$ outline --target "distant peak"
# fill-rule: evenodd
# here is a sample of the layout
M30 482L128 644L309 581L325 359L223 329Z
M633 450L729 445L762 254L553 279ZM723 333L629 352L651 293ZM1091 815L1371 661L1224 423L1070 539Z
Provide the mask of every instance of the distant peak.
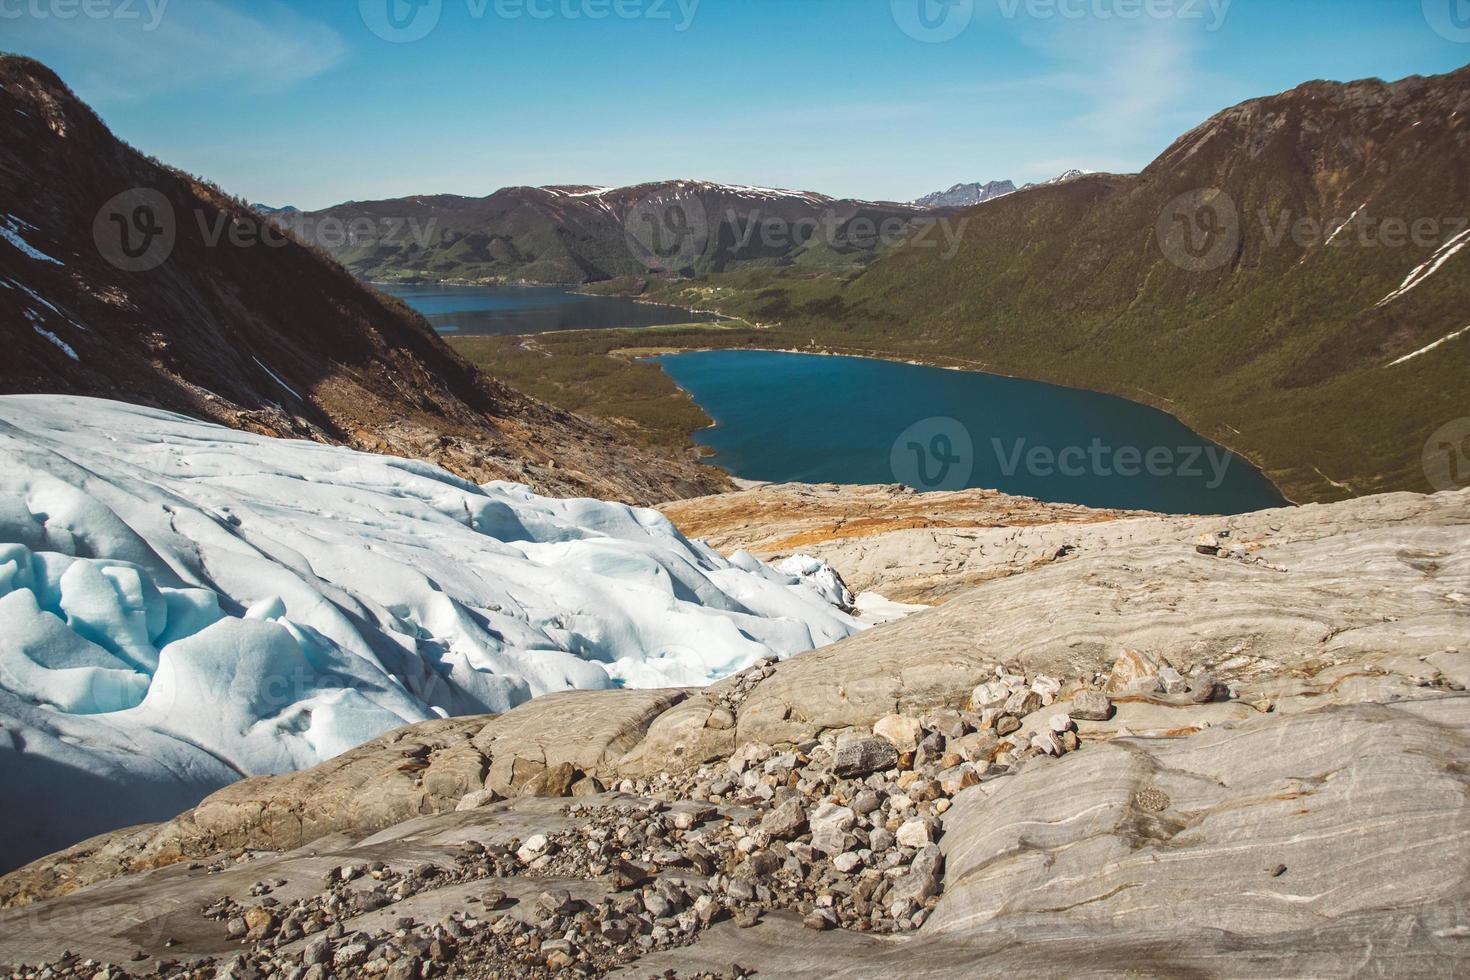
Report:
M957 183L945 191L938 191L915 200L914 204L925 207L969 207L1013 193L1017 190L1014 183L1009 180L987 182Z

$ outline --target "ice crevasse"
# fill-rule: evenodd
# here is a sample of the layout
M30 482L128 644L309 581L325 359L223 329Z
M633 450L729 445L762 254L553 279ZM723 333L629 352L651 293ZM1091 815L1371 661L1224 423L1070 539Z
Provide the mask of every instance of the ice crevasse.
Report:
M743 553L727 558L683 536L658 512L593 500L543 498L516 484L474 485L424 463L239 432L161 411L101 400L53 396L0 397L0 782L7 790L11 831L0 843L0 871L108 828L171 816L236 778L311 766L390 729L439 716L499 712L545 692L616 686L690 686L708 683L772 654L785 657L839 640L863 628L839 608L822 567L804 561L780 571Z

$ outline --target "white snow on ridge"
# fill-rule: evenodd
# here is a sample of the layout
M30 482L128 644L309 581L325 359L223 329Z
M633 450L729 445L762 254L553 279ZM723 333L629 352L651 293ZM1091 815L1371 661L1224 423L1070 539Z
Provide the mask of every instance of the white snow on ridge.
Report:
M1385 366L1390 367L1396 366L1418 357L1456 339L1470 331L1470 326L1466 326L1418 350L1394 360Z
M549 500L511 483L476 487L428 464L233 431L160 411L101 400L50 396L0 397L0 786L29 803L6 818L14 830L0 839L0 870L116 826L168 817L239 776L306 768L394 727L438 716L503 711L538 694L570 689L704 684L773 654L784 657L847 637L863 628L802 580L742 555L731 561L684 537L658 512L589 500Z
M32 322L32 328L39 335L53 344L75 362L80 362L80 357L73 348L54 333L46 329L37 322ZM34 314L30 311L26 311L28 317L34 318Z
M294 397L299 401L304 401L299 394L268 366L257 357L252 356L252 360L263 370L282 388Z
M1430 259L1412 271L1397 290L1392 292L1378 303L1375 308L1384 306L1416 288L1435 274L1451 258L1470 243L1470 229L1466 229L1446 242Z
M64 265L61 261L43 253L29 244L21 235L23 229L36 230L34 226L12 215L7 214L0 217L0 238L8 242L28 257L32 259L58 265Z

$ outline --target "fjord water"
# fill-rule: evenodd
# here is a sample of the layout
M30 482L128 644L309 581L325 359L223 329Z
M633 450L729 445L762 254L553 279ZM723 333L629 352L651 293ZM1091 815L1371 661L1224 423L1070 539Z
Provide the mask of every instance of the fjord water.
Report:
M711 462L744 479L850 484L904 483L921 490L988 488L1047 501L1174 513L1242 513L1286 504L1280 492L1254 466L1194 432L1165 412L1117 397L1030 381L864 358L732 350L683 353L657 358L664 369L717 423L694 438L715 451Z
M625 297L582 295L557 286L413 285L382 285L377 288L398 298L423 315L438 332L459 335L514 335L584 329L641 327L681 323L713 321L717 317L680 308L638 302Z

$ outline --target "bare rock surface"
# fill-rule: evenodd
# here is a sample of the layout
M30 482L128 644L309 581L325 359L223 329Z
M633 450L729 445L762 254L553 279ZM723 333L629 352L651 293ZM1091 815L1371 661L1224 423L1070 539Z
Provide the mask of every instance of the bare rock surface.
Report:
M820 557L838 569L855 592L877 592L894 601L933 605L997 574L996 556L1004 552L1006 537L981 532L1048 526L1083 526L1148 515L1127 511L1099 510L1076 505L1049 503L988 490L920 494L904 486L846 486L803 484L764 484L736 492L669 502L658 506L688 536L701 538L724 554L743 549L763 558L777 559L800 553ZM1057 557L1038 540L1035 547L1011 556L1007 569L1024 568Z
M327 956L321 975L512 976L551 975L861 977L887 971L958 977L984 973L1457 976L1470 968L1470 549L1470 492L1424 497L1399 495L1222 520L1152 519L1032 531L1071 538L1076 555L1012 570L929 611L784 663L767 661L704 691L607 691L545 697L500 717L444 720L395 732L305 773L241 782L172 821L92 840L0 879L0 963L65 975L199 976L289 974ZM1195 547L1202 533L1216 535L1215 554Z

